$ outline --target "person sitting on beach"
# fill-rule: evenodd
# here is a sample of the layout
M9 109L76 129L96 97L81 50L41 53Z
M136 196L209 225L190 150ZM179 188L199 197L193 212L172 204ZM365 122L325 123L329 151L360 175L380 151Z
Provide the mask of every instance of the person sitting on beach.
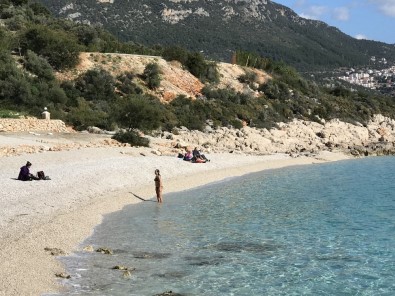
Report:
M17 179L23 181L39 180L41 179L37 177L30 173L30 168L32 164L28 161L27 161L26 165L21 167L20 170L19 174Z
M208 161L209 161L204 154L201 154L197 148L196 146L193 151L193 161L197 163L204 163Z
M183 160L187 161L191 161L193 157L192 152L190 150L186 149L186 152L184 156Z

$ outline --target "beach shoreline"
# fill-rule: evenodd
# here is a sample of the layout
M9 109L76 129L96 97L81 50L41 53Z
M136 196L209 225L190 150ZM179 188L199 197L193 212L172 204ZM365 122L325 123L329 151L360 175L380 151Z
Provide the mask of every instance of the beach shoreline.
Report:
M230 178L260 171L298 165L302 165L349 159L350 157L340 153L322 152L308 157L302 156L293 158L286 154L252 155L225 153L209 154L211 162L204 164L195 164L183 161L175 156L161 156L149 154L147 148L119 147L89 148L65 151L48 152L0 158L2 184L0 204L0 232L1 244L0 259L2 263L0 285L0 295L40 295L48 293L55 293L64 289L54 274L64 272L64 268L58 259L43 249L48 248L58 248L69 254L78 249L85 238L92 234L94 227L101 222L103 215L120 210L125 206L142 202L131 193L146 198L153 198L155 194L154 185L154 169L160 169L164 184L164 203L166 203L166 194L189 189ZM21 166L28 160L33 163L32 172L43 170L51 177L51 181L42 181L22 182L14 180Z

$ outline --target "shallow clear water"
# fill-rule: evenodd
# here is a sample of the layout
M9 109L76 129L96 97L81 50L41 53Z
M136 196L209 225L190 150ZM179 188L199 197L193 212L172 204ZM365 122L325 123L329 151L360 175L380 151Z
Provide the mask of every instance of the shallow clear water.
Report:
M102 224L96 227L94 234L82 244L114 249L114 255L81 252L62 259L72 277L69 292L61 295L153 295L171 290L184 295L395 295L395 194L394 157L383 157L273 170L249 175L175 194L164 195L164 204L147 202L127 207L123 210L106 216ZM123 278L122 271L110 269L116 265L124 265L136 269L130 278Z

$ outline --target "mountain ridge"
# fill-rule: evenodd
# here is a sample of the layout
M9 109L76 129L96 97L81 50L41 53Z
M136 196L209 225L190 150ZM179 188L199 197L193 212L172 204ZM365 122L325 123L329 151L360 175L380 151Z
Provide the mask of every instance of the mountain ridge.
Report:
M374 41L354 39L338 29L320 21L304 19L287 7L268 0L253 0L249 1L235 0L212 1L208 0L167 0L163 1L145 0L141 1L133 0L83 0L79 1L63 0L36 0L48 7L56 16L69 19L75 22L90 24L104 27L122 40L151 45L160 45L165 46L180 45L190 50L203 52L207 57L229 62L232 52L239 50L252 51L264 56L283 61L301 69L349 66L362 66L368 64L371 56L385 58L390 62L395 62L395 45Z

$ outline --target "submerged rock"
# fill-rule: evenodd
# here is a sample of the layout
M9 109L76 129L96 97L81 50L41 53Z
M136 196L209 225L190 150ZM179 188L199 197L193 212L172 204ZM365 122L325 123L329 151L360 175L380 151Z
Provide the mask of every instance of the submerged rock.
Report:
M94 247L91 245L87 245L89 246L85 246L83 249L83 251L89 252L93 252L94 251Z
M121 270L125 270L132 271L136 269L134 268L129 268L125 266L119 265L114 266L112 269Z
M188 275L188 273L187 272L177 271L171 271L173 272L168 272L160 274L155 274L153 275L162 278L174 278L172 279L179 278L177 279L182 278Z
M183 294L172 292L174 291L168 291L158 294L153 295L155 296L184 296Z
M60 278L69 279L71 278L71 276L67 274L62 272L63 273L56 273L55 276Z
M112 255L113 255L113 251L111 249L107 248L99 248L95 251L103 254Z
M53 248L45 247L44 250L48 252L50 252L51 255L55 256L59 256L66 255L66 253L61 249L57 248Z
M272 252L277 250L280 246L272 243L270 242L261 243L249 242L221 242L212 246L219 251L232 252L244 252L265 253Z
M128 270L128 267L120 265L116 265L118 266L115 266L111 269L124 270Z
M221 264L225 261L225 257L221 256L212 257L204 256L187 256L186 255L185 260L187 260L190 265L197 266L204 266L213 265L215 266Z
M172 255L169 253L164 253L146 252L136 252L133 254L135 258L142 259L162 259L170 257Z

